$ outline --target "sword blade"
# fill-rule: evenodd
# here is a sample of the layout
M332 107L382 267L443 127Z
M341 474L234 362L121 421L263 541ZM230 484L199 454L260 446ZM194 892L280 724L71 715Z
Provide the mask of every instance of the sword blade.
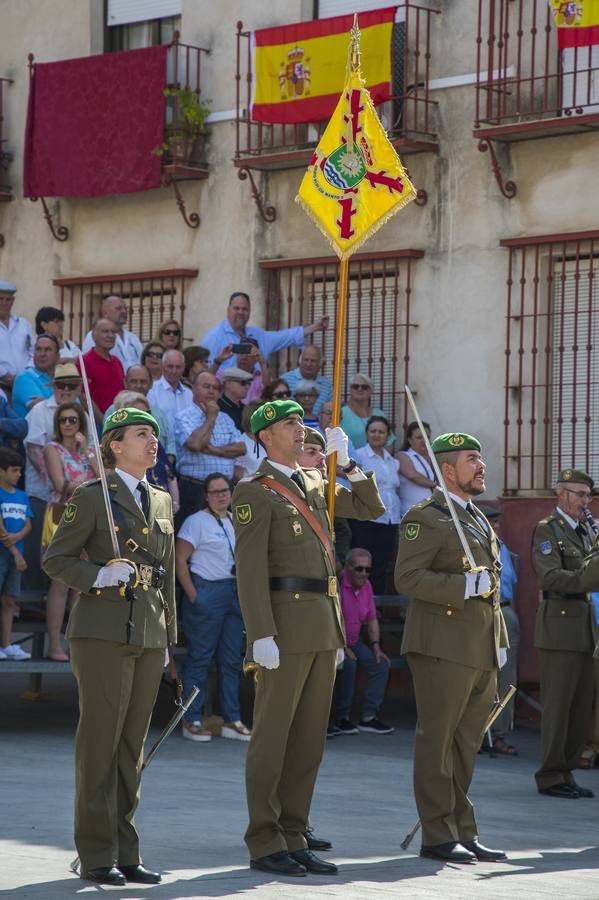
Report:
M404 388L409 402L425 443L438 483L444 495L453 523L455 527L467 561L470 569L476 569L477 567L471 550L464 533L462 525L458 517L454 504L445 484L441 470L433 452L428 436L421 419L412 393L408 385L405 385Z

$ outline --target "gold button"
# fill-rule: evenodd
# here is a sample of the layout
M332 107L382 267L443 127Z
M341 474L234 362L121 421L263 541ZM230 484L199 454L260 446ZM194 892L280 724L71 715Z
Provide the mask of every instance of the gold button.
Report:
M565 615L566 613L566 611L562 609L561 611L561 615Z
M101 590L99 589L96 590L96 595L99 596L101 595Z
M143 590L147 592L149 590L149 586L145 584L143 585L142 586Z
M299 599L300 597L299 593L295 593L294 595L294 599Z
M119 531L119 527L115 525L115 529L114 527L115 532L118 532Z
M142 529L142 533L144 534L148 534L149 532L149 528L147 527L143 527Z
M448 609L447 612L447 616L451 616L453 613L451 609Z
M312 512L313 510L313 508L310 504L309 508Z

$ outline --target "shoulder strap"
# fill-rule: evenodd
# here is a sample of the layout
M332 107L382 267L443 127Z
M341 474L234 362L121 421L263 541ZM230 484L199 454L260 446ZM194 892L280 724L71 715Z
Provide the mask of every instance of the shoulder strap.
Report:
M334 570L336 566L334 552L329 538L325 531L316 517L303 500L293 491L274 479L266 476L262 476L256 480L264 486L274 491L285 498L296 507L317 536L326 552Z

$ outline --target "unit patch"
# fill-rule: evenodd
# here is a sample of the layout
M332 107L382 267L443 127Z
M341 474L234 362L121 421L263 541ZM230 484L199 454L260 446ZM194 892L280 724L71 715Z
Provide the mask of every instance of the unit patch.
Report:
M64 511L63 518L64 523L68 525L74 522L77 514L78 506L74 502L69 502Z
M416 540L418 537L420 529L420 523L407 523L404 528L404 535L406 540L411 541Z
M241 504L234 507L235 518L240 525L245 525L249 524L252 520L252 510L250 504Z
M542 554L545 555L550 555L552 551L551 542L549 541L545 541L540 544L539 548Z

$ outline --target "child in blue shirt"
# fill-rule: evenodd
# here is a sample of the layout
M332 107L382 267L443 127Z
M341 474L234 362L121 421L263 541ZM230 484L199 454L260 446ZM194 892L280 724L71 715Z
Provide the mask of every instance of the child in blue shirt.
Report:
M27 494L16 487L21 475L22 463L19 454L8 448L0 447L0 660L27 660L32 656L22 649L20 645L11 643L13 620L19 613L17 599L20 595L21 581L21 573L26 567L26 562L23 556L24 548L24 539L31 529L32 510Z

